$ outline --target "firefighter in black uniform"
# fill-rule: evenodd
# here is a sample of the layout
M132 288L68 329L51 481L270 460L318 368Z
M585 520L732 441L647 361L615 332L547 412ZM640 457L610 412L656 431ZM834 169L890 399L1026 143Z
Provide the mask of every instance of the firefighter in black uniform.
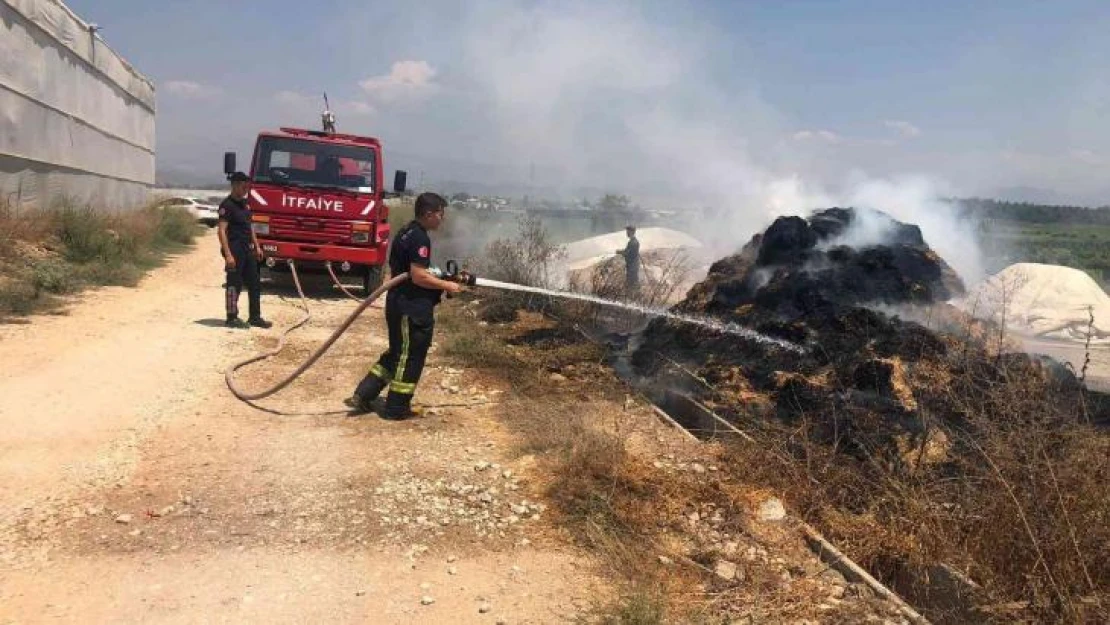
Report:
M253 230L247 196L249 189L249 177L241 172L235 172L229 178L232 193L220 204L218 211L219 218L218 233L225 265L226 276L225 299L227 316L225 326L235 328L246 328L250 326L268 328L273 325L261 317L261 301L259 263L264 257ZM249 316L247 323L239 318L238 304L239 295L245 286L248 292Z
M436 193L424 193L416 198L414 220L402 228L394 237L389 256L390 273L394 276L407 272L410 278L388 291L385 312L389 338L389 347L360 383L346 404L361 412L370 412L370 404L388 385L389 391L382 417L392 420L401 420L415 415L411 404L432 340L434 325L434 308L439 302L443 292L458 293L463 289L459 283L440 279L431 273L431 241L427 231L436 230L442 224L447 201Z

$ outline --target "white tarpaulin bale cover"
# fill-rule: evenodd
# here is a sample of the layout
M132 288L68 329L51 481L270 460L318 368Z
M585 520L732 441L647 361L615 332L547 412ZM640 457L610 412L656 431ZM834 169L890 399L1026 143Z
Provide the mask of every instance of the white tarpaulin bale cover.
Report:
M999 322L1005 317L1006 326L1019 334L1059 340L1083 341L1087 339L1091 312L1094 316L1092 343L1110 342L1110 298L1094 279L1081 270L1063 266L1028 263L1017 263L988 278L971 290L960 304L967 311L978 317Z
M567 267L568 271L578 271L595 265L613 257L618 249L624 249L628 240L625 231L610 233L576 241L565 246ZM637 228L636 236L640 243L640 251L641 255L654 250L676 250L683 249L694 250L702 247L702 243L689 235L682 232L660 227Z
M146 201L155 175L155 96L153 84L108 47L86 24L58 0L0 0L0 200L6 203L43 206L64 197L83 203L112 208L131 208Z

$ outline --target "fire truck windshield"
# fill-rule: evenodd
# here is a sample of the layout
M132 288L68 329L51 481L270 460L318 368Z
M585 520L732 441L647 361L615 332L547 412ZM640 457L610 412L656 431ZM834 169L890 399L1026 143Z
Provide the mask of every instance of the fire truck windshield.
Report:
M338 145L286 137L262 137L257 148L254 166L254 181L295 186L330 188L339 188L361 192L371 192L375 179L375 150L369 147Z

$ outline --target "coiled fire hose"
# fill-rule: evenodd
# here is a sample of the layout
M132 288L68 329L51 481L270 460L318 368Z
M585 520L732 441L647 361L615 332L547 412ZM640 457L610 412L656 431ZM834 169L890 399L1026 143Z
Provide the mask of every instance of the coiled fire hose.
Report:
M265 398L281 390L302 374L314 364L373 302L384 293L408 278L408 273L402 273L385 282L364 299L359 305L319 348L295 370L267 389L251 393L246 392L237 386L234 377L235 371L250 364L273 357L283 350L288 335L308 322L311 316L295 265L292 261L288 261L291 270L291 274L305 314L303 318L282 332L276 347L270 350L235 363L225 373L225 381L230 391L241 401L251 401Z

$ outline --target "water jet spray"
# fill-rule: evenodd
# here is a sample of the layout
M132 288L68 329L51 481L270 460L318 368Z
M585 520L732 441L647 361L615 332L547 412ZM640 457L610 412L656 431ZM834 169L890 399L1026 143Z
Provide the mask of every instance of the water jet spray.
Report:
M483 278L475 278L475 286L504 290L531 293L576 300L600 305L619 308L652 317L660 317L679 322L698 326L709 330L741 337L765 345L775 346L799 354L806 352L805 348L784 340L768 336L736 324L707 317L680 313L635 303L608 299L593 295L527 286Z
M634 303L608 299L593 295L516 284L478 277L473 273L460 269L456 261L448 260L442 269L431 267L429 271L441 279L457 282L466 286L539 294L618 308L653 317L660 317L751 340L762 345L778 347L794 353L803 354L808 350L793 343L765 335L739 325L705 317L675 312ZM225 374L225 380L232 393L242 401L249 402L267 397L282 389L309 369L378 297L407 279L407 273L394 276L369 295L313 354L294 371L269 388L253 393L240 389L233 380L235 371L249 364L270 358L278 354L284 348L286 336L309 321L307 302L293 261L287 261L305 312L303 319L283 332L275 349L233 364Z

